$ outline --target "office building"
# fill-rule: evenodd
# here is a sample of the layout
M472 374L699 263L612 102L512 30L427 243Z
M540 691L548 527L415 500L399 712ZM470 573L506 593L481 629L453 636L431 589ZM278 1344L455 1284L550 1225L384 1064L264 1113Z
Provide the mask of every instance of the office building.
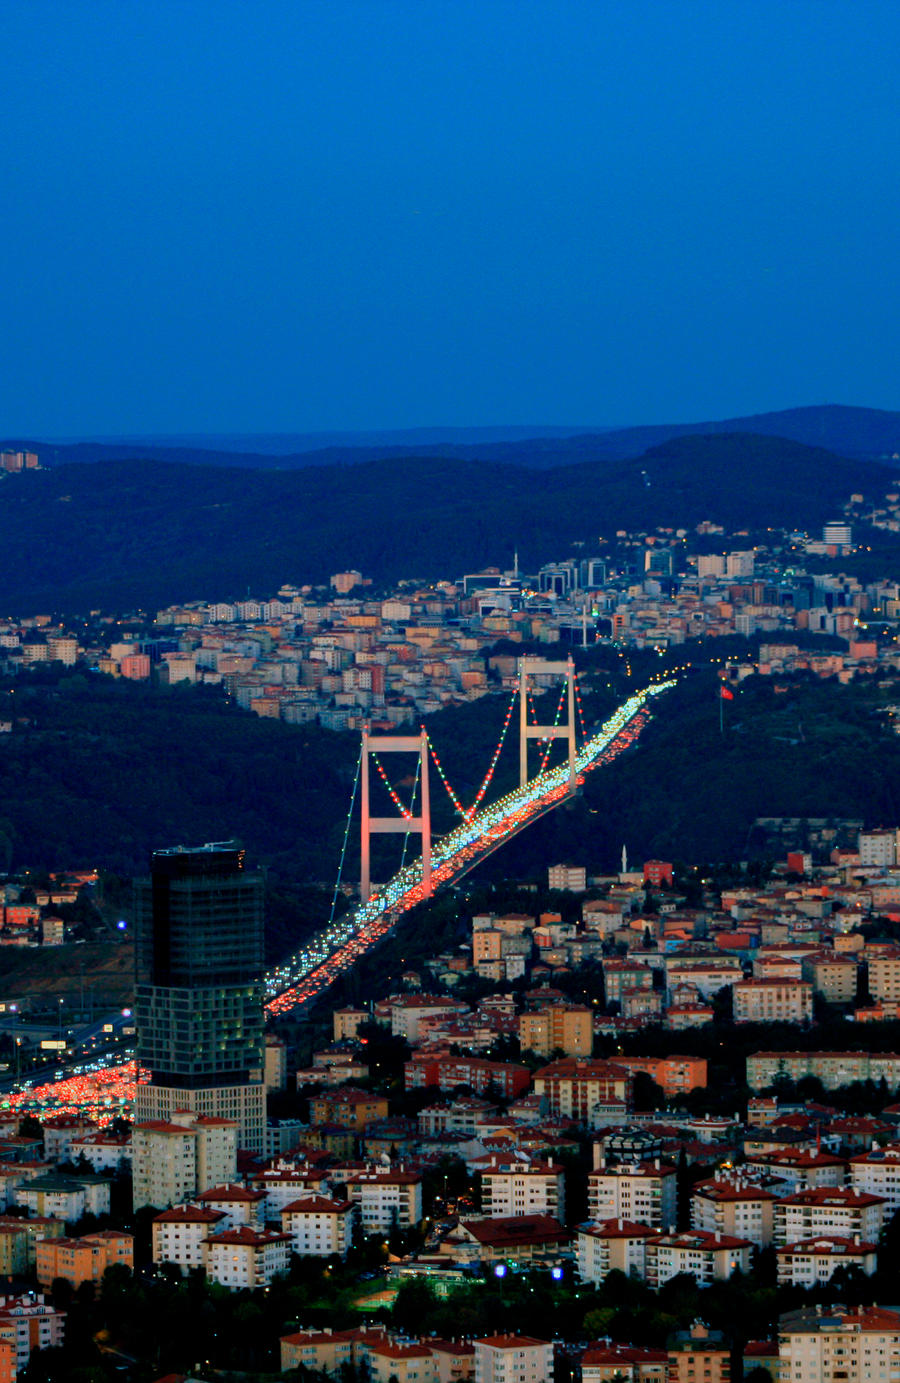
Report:
M179 1110L237 1122L239 1146L261 1153L265 1145L265 1104L263 1009L263 875L246 871L243 852L235 842L157 851L152 857L150 877L136 882L136 978L135 1001L138 1065L149 1072L149 1081L136 1085L135 1122L171 1121Z

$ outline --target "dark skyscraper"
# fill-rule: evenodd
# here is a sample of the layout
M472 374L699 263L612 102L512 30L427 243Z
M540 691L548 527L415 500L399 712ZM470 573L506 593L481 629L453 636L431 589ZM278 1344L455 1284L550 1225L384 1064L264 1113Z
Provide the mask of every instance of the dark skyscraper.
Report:
M245 871L243 851L233 842L158 851L151 858L151 876L136 883L136 995L137 1056L140 1067L149 1073L149 1083L137 1085L136 1120L167 1119L178 1108L239 1121L241 1146L262 1150L265 1133L263 975L263 875Z

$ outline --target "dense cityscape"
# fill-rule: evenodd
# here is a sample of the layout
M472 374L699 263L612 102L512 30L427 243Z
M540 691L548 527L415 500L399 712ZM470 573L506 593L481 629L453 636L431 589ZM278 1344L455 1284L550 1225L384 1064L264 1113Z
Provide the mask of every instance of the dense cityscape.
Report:
M896 366L899 7L870 0L696 1L191 0L187 5L13 0L0 8L7 86L0 151L7 273L0 275L0 1352L0 1383L900 1383L900 416Z
M284 585L275 597L78 618L7 617L1 632L7 697L44 669L99 690L112 679L223 697L246 715L363 735L329 922L273 967L264 963L266 877L238 842L176 843L152 853L149 876L117 890L95 865L64 872L15 868L3 883L3 955L53 958L88 944L76 997L27 964L0 1003L6 1071L2 1100L0 1248L10 1285L0 1313L3 1376L57 1379L100 1366L142 1379L170 1372L396 1380L817 1378L832 1350L860 1380L897 1344L900 1310L884 1306L896 1273L900 1170L900 826L835 816L764 822L765 852L742 863L622 858L615 872L559 860L526 876L479 878L481 861L640 742L681 679L703 674L724 732L750 686L819 681L837 697L858 678L876 681L886 699L897 671L900 589L892 579L861 580L840 569L861 551L853 533L894 521L890 491L873 503L855 494L820 536L770 529L763 544L704 519L694 530L620 533L610 551L549 564L368 593L360 572L338 572L328 590ZM505 707L498 739L473 802L460 798L427 728L443 710L489 697ZM405 841L399 873L356 891L347 833L375 787ZM594 686L635 686L639 656L647 681L600 723L591 723ZM433 837L426 779L449 796L458 825ZM135 967L113 986L92 970L97 942ZM504 755L520 759L519 787L499 794L494 779ZM232 1296L252 1328L239 1339L221 1316ZM125 1323L139 1309L165 1324L146 1339ZM417 756L413 786L387 751L395 745ZM10 743L34 731L29 716L2 724ZM202 1324L177 1325L186 1303L203 1304Z

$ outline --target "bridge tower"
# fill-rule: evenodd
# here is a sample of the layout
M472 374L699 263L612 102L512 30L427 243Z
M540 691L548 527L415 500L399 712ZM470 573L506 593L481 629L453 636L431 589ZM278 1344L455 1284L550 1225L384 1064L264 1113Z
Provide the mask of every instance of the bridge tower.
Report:
M416 833L422 835L423 883L426 898L432 896L431 869L431 827L428 764L429 751L427 735L424 729L419 736L371 736L367 725L362 732L361 781L361 872L360 895L363 904L371 897L370 864L370 841L372 833ZM397 752L416 753L420 755L421 806L420 815L415 817L371 817L370 810L369 755L373 753Z
M566 738L568 742L569 790L574 793L576 788L575 703L575 670L572 655L565 661L549 661L533 656L524 656L518 660L520 711L520 786L524 786L528 780L527 755L528 740L532 738ZM567 701L568 723L564 725L528 725L527 713L528 680L529 673L563 674L567 680Z

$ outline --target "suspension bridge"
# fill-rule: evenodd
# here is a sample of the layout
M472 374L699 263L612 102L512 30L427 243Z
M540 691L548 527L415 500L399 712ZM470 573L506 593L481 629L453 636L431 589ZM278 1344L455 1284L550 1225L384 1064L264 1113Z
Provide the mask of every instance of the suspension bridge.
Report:
M311 1002L394 928L401 915L431 896L435 890L455 883L513 836L575 794L585 774L610 761L635 742L647 722L653 698L674 685L672 681L654 683L627 699L595 733L587 734L578 682L572 661L555 663L528 657L519 660L518 683L507 708L501 732L486 773L470 807L466 808L456 793L424 727L418 736L373 736L363 731L329 923L284 963L266 974L267 1013L274 1018ZM359 904L338 919L334 918L357 794L361 791L361 875ZM488 806L484 805L519 700L519 786ZM379 832L404 833L403 860L397 874L373 890L370 878L370 835ZM461 821L447 834L434 842L431 837L429 772L432 763ZM391 781L380 755L393 752L418 755L411 803L407 807ZM553 724L538 725L532 691L533 679L545 680L562 675L564 679ZM397 812L397 817L372 817L369 804L370 759ZM528 778L528 740L538 740L541 755L538 773ZM553 743L562 737L567 742L566 762L549 768ZM411 834L422 836L422 857L405 863L408 841ZM576 707L581 730L581 747L577 747ZM561 713L568 702L568 713L564 724Z

